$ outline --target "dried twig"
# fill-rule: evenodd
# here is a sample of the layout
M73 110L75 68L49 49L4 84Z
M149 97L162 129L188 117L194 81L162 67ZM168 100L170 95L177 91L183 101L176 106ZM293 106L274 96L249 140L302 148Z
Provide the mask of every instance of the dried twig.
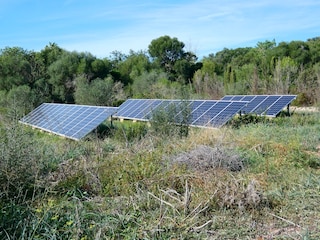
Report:
M196 227L192 227L191 230L192 231L198 231L205 227L213 222L213 220L209 220L209 221L200 226Z
M162 203L163 203L169 206L175 210L175 211L179 213L177 209L170 203L164 200L159 198L152 193L150 192L147 193L150 195L161 202Z
M294 226L296 226L300 228L301 228L301 226L291 221L284 218L271 213L267 213L270 215L281 220L290 224Z

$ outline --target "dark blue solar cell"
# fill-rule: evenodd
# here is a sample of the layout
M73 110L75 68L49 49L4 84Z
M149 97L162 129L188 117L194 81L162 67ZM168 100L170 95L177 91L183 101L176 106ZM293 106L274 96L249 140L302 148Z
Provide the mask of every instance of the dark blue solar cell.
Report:
M156 110L158 106L160 106L163 101L164 100L156 99L151 99L150 102L150 104L146 107L144 111L139 113L137 117L139 119L141 119L145 121L150 119L152 117L152 113Z
M253 100L255 96L251 95L245 95L247 96L242 96L244 97L240 100L243 101L252 101Z
M199 118L207 111L217 102L215 101L207 101L203 100L202 103L195 108L192 109L190 120L190 124L192 124Z
M37 108L21 119L20 122L29 125L60 135L73 139L78 140L86 135L100 124L114 113L118 109L113 107L99 107L78 105L64 104L50 104L46 103L41 105Z
M258 95L256 96L242 109L243 113L250 114L248 113L253 113L255 110L267 97L266 95Z
M143 114L143 117L140 119L147 120L148 120L152 118L152 115L156 110L163 102L164 101L159 99L156 99L152 100L151 106L150 104L148 108Z
M229 100L234 101L238 101L243 100L241 99L245 96L241 95L235 95L232 97L233 98Z
M211 107L205 112L197 119L193 122L190 124L195 125L206 126L215 116L226 108L230 103L230 101L220 101L214 102L210 101Z
M280 96L275 95L272 95L268 96L262 101L261 102L253 111L255 112L253 113L260 114L258 115L265 113L272 104L280 98Z
M136 102L137 102L130 110L130 111L125 112L126 119L127 118L134 118L135 116L136 115L144 108L147 102L147 100L141 99L137 99Z
M282 110L284 108L290 104L296 97L296 95L282 95L275 103L271 105L269 109L267 110L266 115L271 116L277 116Z
M227 95L222 98L220 99L223 100L230 100L234 97L230 95Z
M239 112L240 112L242 108L246 105L246 103L242 101L241 102L234 101L230 102L226 108L225 108L219 113L214 117L212 119L208 124L214 127L218 127L222 126L227 122L235 115Z
M126 114L126 112L127 112L134 107L135 104L137 104L137 99L128 99L128 100L121 104L118 109L117 114L116 112L115 116L120 117Z
M129 115L134 119L139 119L143 118L143 117L146 113L147 112L148 112L150 107L152 103L152 100L148 99L146 99L140 107L135 111L131 114Z
M83 107L79 109L81 109L81 111L79 111L75 117L74 114L70 120L70 118L65 121L64 126L66 130L67 135L68 133L68 131L75 127L79 126L80 125L84 125L94 117L92 110L91 111L90 107ZM74 118L74 121L71 119Z

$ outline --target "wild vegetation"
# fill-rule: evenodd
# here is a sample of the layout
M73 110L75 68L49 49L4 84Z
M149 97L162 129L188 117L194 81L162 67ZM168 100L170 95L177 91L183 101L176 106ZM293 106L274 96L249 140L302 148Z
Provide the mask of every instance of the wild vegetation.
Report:
M318 202L320 195L320 167L319 58L320 38L277 44L273 41L259 42L255 48L225 49L198 61L194 53L184 51L184 44L174 38L163 36L151 42L148 52L130 52L129 56L116 51L109 58L99 59L88 53L67 52L52 42L40 52L27 51L17 47L7 47L0 52L0 239L213 239L320 239L320 208ZM82 141L73 141L32 129L18 123L20 117L43 102L60 102L99 105L117 106L128 97L145 98L216 98L232 93L239 94L298 94L295 105L314 105L316 112L293 111L291 117L281 113L278 118L268 119L252 115L236 117L221 129L205 129L191 128L185 124L171 125L170 112L157 112L150 124L135 122L106 122Z
M93 133L84 140L78 142L39 132L12 121L3 120L0 133L2 141L0 147L1 158L0 167L0 239L200 239L318 239L320 235L320 210L318 202L320 195L320 139L318 134L320 130L320 112L314 113L295 113L290 117L284 116L266 121L256 116L254 121L227 125L220 129L188 129L188 135L181 135L180 126L170 126L171 131L166 131L168 124L167 120L157 121L158 126L141 123L123 122L106 123L107 134L97 135Z
M61 48L55 43L50 43L38 52L23 49L19 47L7 47L0 50L0 101L1 105L15 104L17 111L28 111L43 102L59 102L98 105L117 106L128 97L135 98L182 98L180 89L188 90L189 98L218 99L227 94L298 94L297 105L313 105L319 103L320 89L320 38L316 37L305 41L281 42L277 44L275 40L260 42L254 47L230 49L226 48L214 54L210 54L199 60L195 53L185 50L184 43L173 37L163 36L151 41L147 50L131 51L127 54L115 51L108 57L100 59L87 52L70 52Z

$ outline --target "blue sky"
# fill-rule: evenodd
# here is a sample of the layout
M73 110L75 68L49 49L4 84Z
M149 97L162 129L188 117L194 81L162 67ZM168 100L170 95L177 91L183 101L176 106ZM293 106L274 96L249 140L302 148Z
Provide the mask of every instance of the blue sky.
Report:
M89 52L100 58L108 57L112 51L116 50L125 53L147 49L152 40L165 35L176 37L185 44L185 50L194 52L199 58L220 51L224 48L253 47L259 42L273 39L278 43L284 41L300 40L305 41L310 38L320 36L320 0L314 0L211 0L112 0L0 0L0 49L17 46L29 50L40 51L50 42L70 51Z

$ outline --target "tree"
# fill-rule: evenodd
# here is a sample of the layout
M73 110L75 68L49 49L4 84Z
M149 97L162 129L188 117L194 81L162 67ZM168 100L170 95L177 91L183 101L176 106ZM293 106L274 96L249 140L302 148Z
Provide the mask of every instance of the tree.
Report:
M278 94L286 94L290 93L290 88L294 83L294 76L297 72L298 68L293 60L289 57L284 57L283 59L279 59L277 62L274 74L273 85L272 84L273 87L272 92Z
M261 82L259 78L258 78L256 65L251 63L252 64L246 64L235 70L237 82L235 83L235 87L237 94L249 94L247 93L254 94L259 94L259 90L263 89L262 88L259 84Z
M34 103L35 97L30 87L26 85L22 85L13 88L8 92L7 97L7 103L9 107L10 113L11 114L13 118L19 118L31 111L34 106Z
M77 73L79 62L79 57L78 53L74 52L64 52L59 59L51 64L48 69L48 73L50 77L49 82L52 86L52 93L55 101L70 102L70 103L74 102L73 96L74 88L74 78Z
M166 73L164 72L150 71L152 72L145 72L138 77L135 78L132 84L132 93L133 97L138 98L160 98L159 94L163 97L164 93L158 89L156 93L154 89L157 83L157 82L161 82L163 79L167 79L168 78Z
M116 105L119 101L123 101L125 98L123 91L123 85L119 82L114 82L111 77L103 79L98 78L90 81L84 76L78 76L75 81L76 81L76 88L74 96L75 96L75 102L78 104L90 105L101 106L111 106Z
M320 37L315 37L317 38L308 39L307 43L309 47L310 51L311 62L312 64L316 64L320 62Z
M178 81L184 84L192 83L191 82L191 81L195 72L202 67L202 63L200 62L195 62L197 61L197 57L193 54L190 52L188 52L184 54L184 58L176 61L174 65L175 77Z
M299 63L299 65L307 65L311 62L311 58L310 54L309 45L306 43L302 41L291 41L288 45L289 52L289 56L295 61Z
M21 85L27 84L28 85L32 84L32 80L31 69L29 62L28 63L29 52L23 49L18 47L7 48L8 47L0 51L1 55L0 56L0 90L8 91L14 87Z
M222 97L224 93L223 83L222 78L217 75L216 71L216 67L217 63L212 60L208 58L207 58L203 60L203 64L202 68L196 71L193 77L193 85L197 94L199 95L203 95L210 98L214 99L218 99Z
M48 67L54 62L58 60L65 51L61 48L55 43L49 43L49 45L45 46L46 47L42 50L41 50L40 54L43 60L46 67Z
M162 68L168 73L173 73L174 69L174 65L176 62L184 57L185 52L183 49L185 45L176 38L172 38L168 36L163 36L156 39L152 40L150 45L149 46L149 53L150 55L160 66Z
M132 83L134 79L140 76L145 72L149 72L151 68L151 63L146 53L142 51L138 52L135 52L131 50L128 56L123 60L119 62L118 62L116 70L117 70L120 76L120 81L126 86Z

